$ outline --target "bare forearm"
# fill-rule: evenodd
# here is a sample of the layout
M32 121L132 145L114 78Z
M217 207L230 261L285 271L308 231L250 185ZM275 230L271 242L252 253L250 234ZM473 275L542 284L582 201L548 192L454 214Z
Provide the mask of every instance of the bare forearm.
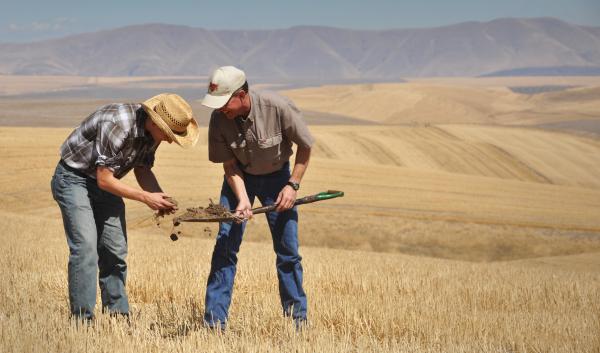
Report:
M300 183L307 168L309 162L311 149L298 146L294 167L289 180L294 183ZM293 207L297 194L297 189L296 189L289 185L285 185L280 192L276 201L277 206L276 211L281 212L285 211Z
M98 187L103 190L111 193L118 196L133 200L144 202L145 191L139 189L128 185L113 176L112 172L106 168L98 168L97 173L97 179Z
M290 181L300 183L307 168L310 160L311 149L298 146L297 153L293 170L291 174Z
M176 205L167 199L169 196L159 191L155 192L143 190L130 186L115 178L112 171L105 167L98 167L96 172L98 187L103 190L111 193L115 195L133 200L139 201L144 203L153 210L158 210L170 212L176 209ZM160 191L160 189L152 172L148 169L147 171L152 175L147 175L147 179L142 176L141 175L142 183L146 183L144 187L152 188L152 179L157 186Z
M245 184L243 178L242 173L234 159L233 161L224 162L223 166L226 180L229 185L233 191L239 202L240 201L249 201L245 187Z

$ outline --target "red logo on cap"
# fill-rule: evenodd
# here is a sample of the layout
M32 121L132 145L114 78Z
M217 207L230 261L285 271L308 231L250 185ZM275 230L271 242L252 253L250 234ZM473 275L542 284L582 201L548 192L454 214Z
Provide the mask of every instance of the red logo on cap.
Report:
M211 92L211 93L218 89L218 85L212 82L210 82L209 87L209 92Z

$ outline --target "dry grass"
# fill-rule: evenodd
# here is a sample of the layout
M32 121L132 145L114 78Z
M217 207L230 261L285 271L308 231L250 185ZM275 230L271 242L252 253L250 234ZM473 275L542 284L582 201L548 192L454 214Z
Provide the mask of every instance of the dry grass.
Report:
M0 172L0 231L3 253L0 265L0 352L134 351L151 352L291 352L600 352L600 309L600 145L597 140L527 129L455 125L418 127L313 126L318 143L302 188L303 195L328 189L342 189L347 195L343 198L302 206L300 230L306 290L309 297L310 328L299 334L281 316L272 248L263 216L251 221L242 247L229 328L224 334L207 331L201 327L205 288L216 225L184 224L184 236L177 242L170 242L167 229L152 227L149 210L142 204L127 202L130 242L128 287L133 314L131 326L99 314L94 327L82 328L68 321L66 266L68 254L58 208L51 199L48 182L58 159L58 148L70 130L49 128L0 128L0 159L5 167ZM221 166L207 163L206 130L202 130L200 146L187 152L174 146L160 147L155 170L165 190L186 206L205 206L210 198L216 199L222 180Z
M314 351L325 352L449 352L595 352L600 346L597 333L600 329L599 272L577 272L568 268L552 268L524 263L473 264L398 255L304 247L302 251L306 275L306 289L309 296L310 328L301 334L294 333L291 323L280 317L273 255L270 245L247 243L242 248L229 329L225 334L212 333L200 328L204 290L213 239L182 239L174 244L156 232L132 232L130 238L130 273L128 286L133 309L132 326L101 316L94 327L85 330L68 323L65 267L67 252L59 220L2 216L4 253L0 263L4 270L0 274L0 337L3 352L89 351L143 352L190 351L221 352ZM589 261L598 264L597 256Z
M407 85L381 85L334 88L332 100L356 99L356 92L378 96L385 87L394 114L428 117L443 124L412 126L312 126L317 145L301 190L304 195L328 189L345 190L346 197L301 207L300 236L311 327L299 334L281 317L271 240L263 216L250 221L242 248L229 329L226 333L209 332L201 327L205 286L217 224L184 224L181 240L170 242L168 225L157 229L150 220L151 212L139 203L127 202L130 243L128 287L133 315L131 326L100 314L93 328L79 327L68 320L66 269L68 253L58 209L51 197L48 184L58 158L58 147L71 130L63 128L0 128L1 169L0 174L0 238L3 252L0 275L0 352L65 352L69 351L112 352L383 352L600 352L600 144L597 140L524 128L451 124L455 118L517 124L568 118L571 110L583 115L595 110L594 87L525 98L493 85L508 85L508 79L427 79ZM170 145L159 149L155 170L164 189L185 206L207 206L209 197L216 200L222 180L221 166L208 163L205 127L198 148L186 151ZM3 100L2 105L26 118L46 111L45 119L62 110L70 117L83 114L95 102L82 100L74 108L71 102L19 101ZM54 83L17 82L18 78L0 77L10 83L10 89L36 90L84 84L75 78L57 78ZM373 110L380 102L375 100L351 106L359 114L364 107L373 120L390 122L389 109ZM308 109L313 90L307 88L297 100ZM114 78L96 84L123 85L132 83ZM146 80L140 85L166 85L168 80ZM577 85L599 86L593 79L581 79ZM534 107L530 115L517 113L522 107ZM514 113L489 117L489 111ZM560 105L544 105L552 99ZM522 79L522 86L535 81ZM132 175L124 180L134 184Z

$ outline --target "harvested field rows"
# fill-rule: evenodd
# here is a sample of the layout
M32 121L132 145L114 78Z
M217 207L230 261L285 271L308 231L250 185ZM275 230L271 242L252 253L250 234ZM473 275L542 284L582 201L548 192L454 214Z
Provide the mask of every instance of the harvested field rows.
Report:
M496 148L509 149L512 156L532 154L543 160L548 155L574 163L597 158L591 152L598 147L584 139L568 135L531 131L529 142L548 148L528 148L521 142L520 130L461 126L423 127L313 127L318 142L310 167L302 187L301 196L331 189L346 191L345 198L302 206L302 242L306 245L405 253L480 261L578 253L600 250L599 240L582 234L600 234L600 189L596 188L599 173L582 168L565 171L557 164L544 166L527 175L521 159L495 157ZM69 133L69 129L35 129L1 128L0 136L6 168L0 174L0 211L15 215L20 214L54 219L60 216L49 191L49 181L58 158L58 146ZM163 146L158 153L156 172L164 189L178 200L183 207L207 206L210 198L216 201L222 180L221 166L206 162L206 138L203 132L198 148L186 151L174 146ZM129 226L133 229L153 226L151 213L145 205L127 201ZM270 242L264 217L259 216L250 223L246 240ZM388 158L403 161L401 166L374 157L382 152L370 149L365 141L375 140L383 135L382 144L390 154ZM184 237L205 237L205 226L214 234L217 225L202 226L187 224L183 228ZM551 139L562 139L562 144L574 144L589 154L584 158L568 149L552 148ZM537 175L559 179L560 173L571 173L569 179L559 186L539 179ZM498 129L496 140L484 141ZM125 178L128 183L135 183L132 175ZM360 142L354 140L360 130ZM166 226L163 232L167 237L169 230Z
M370 164L403 166L410 170L437 171L534 182L600 188L600 145L597 140L560 133L520 128L459 125L442 125L426 127L391 126L339 127L317 127L319 137L314 156L357 164Z

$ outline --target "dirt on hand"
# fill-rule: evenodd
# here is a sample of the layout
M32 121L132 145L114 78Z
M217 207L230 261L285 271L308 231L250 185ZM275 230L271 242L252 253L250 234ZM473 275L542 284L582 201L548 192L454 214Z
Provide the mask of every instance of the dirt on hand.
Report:
M172 209L166 210L161 210L157 211L154 215L154 219L156 223L157 226L160 226L161 222L161 219L166 215L173 213L178 210L178 204L177 200L171 197L168 196L163 198L166 200L175 205Z

